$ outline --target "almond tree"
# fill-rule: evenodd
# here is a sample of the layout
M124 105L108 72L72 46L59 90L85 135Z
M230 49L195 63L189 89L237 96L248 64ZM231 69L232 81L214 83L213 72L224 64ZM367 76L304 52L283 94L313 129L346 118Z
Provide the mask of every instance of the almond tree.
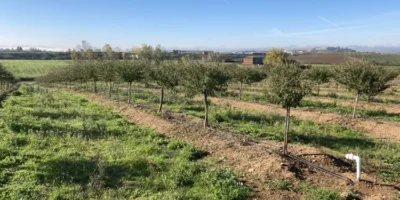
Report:
M114 52L112 48L109 44L105 44L103 47L103 53L104 53L103 57L107 59L113 59L114 55Z
M109 88L108 94L109 98L111 98L112 88L112 84L116 79L117 73L116 75L117 68L116 63L117 65L117 61L109 60L104 60L103 62L102 60L99 66L100 68L99 73L101 80L106 82L108 84Z
M317 96L319 96L320 90L320 85L324 83L328 83L331 77L331 74L329 70L325 68L321 67L311 67L310 71L309 69L307 75L309 79L310 80L316 84L317 84Z
M357 106L359 99L360 95L366 95L367 97L371 97L376 95L382 92L386 89L390 87L389 82L397 77L398 73L387 71L383 67L379 66L375 66L369 63L362 61L351 61L343 65L339 66L334 69L335 73L335 80L340 83L346 86L348 90L355 93L355 102L352 116L356 119L356 114Z
M183 62L182 71L182 85L187 96L192 97L198 94L202 94L204 98L205 111L204 122L204 128L209 127L208 116L208 96L213 96L218 91L227 91L227 83L230 77L223 69L225 69L219 63L215 64L209 63L204 63L199 61L189 60L185 58L182 62Z
M97 93L97 82L98 82L100 78L99 71L99 67L98 65L100 64L99 61L89 60L87 61L82 61L83 70L82 73L84 73L87 80L89 80L93 81L93 92L96 93Z
M144 61L140 60L135 60L137 61L124 61L118 62L118 64L117 73L120 78L129 85L128 92L128 102L130 105L131 101L132 83L136 81L140 81L144 79L145 75L144 76L144 71L146 64Z
M172 61L164 61L160 63L154 63L151 67L148 73L149 78L150 80L155 82L157 85L161 87L160 99L160 103L158 112L162 111L163 102L164 98L164 88L171 89L177 86L179 82L178 81L180 77L179 74L178 62Z
M283 64L272 67L269 72L269 77L268 81L269 91L274 99L275 102L279 103L282 107L286 109L286 113L284 135L284 142L283 151L284 155L287 155L288 134L290 122L290 110L292 107L296 107L300 105L301 101L305 95L309 93L310 89L309 85L306 80L304 75L304 71L296 65L292 64Z
M230 73L233 80L240 83L239 100L241 100L242 92L243 88L243 84L250 84L261 81L262 80L266 78L266 74L264 73L260 70L252 67L243 66L231 65L233 66L229 66L229 71L232 73Z

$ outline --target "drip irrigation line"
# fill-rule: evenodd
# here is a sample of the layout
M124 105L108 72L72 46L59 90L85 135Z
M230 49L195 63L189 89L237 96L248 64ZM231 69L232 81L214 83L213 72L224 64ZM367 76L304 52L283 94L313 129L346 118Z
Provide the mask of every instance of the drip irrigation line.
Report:
M321 171L326 173L337 178L347 181L349 184L354 185L355 183L350 179L337 173L326 169L316 165L302 158L289 154L285 155L285 156L289 158L307 165Z

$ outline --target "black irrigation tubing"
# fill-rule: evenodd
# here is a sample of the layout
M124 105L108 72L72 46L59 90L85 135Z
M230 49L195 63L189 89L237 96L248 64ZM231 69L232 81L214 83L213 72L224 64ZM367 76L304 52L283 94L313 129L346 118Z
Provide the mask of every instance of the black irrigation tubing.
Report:
M326 173L330 175L346 181L350 184L353 185L355 184L352 180L335 172L328 170L324 168L318 166L304 159L293 155L287 154L288 155L284 155L289 158L307 165L312 167L316 169Z

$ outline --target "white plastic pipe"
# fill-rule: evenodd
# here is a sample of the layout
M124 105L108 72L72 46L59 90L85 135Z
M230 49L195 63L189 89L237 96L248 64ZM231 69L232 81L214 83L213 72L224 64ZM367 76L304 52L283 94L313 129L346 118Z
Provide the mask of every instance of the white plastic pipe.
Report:
M360 157L355 155L351 153L352 154L347 154L345 155L346 159L353 160L357 161L356 162L356 171L357 181L360 181L361 173L361 161Z

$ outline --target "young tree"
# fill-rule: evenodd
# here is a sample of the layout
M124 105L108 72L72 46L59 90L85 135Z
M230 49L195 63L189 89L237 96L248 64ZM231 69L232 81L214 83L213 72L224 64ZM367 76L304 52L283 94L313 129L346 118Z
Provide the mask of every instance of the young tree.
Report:
M165 60L166 56L166 52L162 50L162 49L160 45L157 45L153 52L153 57L152 55L153 60L157 63L155 64L160 64L161 62Z
M71 57L72 61L77 61L78 59L78 53L74 48L71 52Z
M100 64L99 61L89 60L87 61L82 61L81 63L83 70L82 74L83 72L85 75L86 79L93 81L93 92L96 93L97 93L97 85L96 85L99 80L100 76L99 69L98 65Z
M286 110L285 126L284 135L284 142L283 151L284 155L287 155L288 134L290 121L290 110L292 107L296 107L300 105L301 101L305 95L309 93L310 89L309 85L306 81L303 70L296 65L290 64L283 64L275 66L270 69L269 74L268 84L270 93L277 103L281 104Z
M132 90L132 83L136 81L140 81L144 79L145 75L144 74L145 63L140 60L136 60L138 61L126 61L118 62L118 72L117 70L118 75L124 82L128 83L129 87L128 92L128 102L130 105L131 101L132 95L131 96Z
M251 67L243 66L231 65L228 70L229 70L231 74L231 78L235 81L240 83L239 100L241 100L243 84L250 84L261 81L262 80L266 78L266 74L261 71L261 70Z
M108 59L113 59L113 57L114 53L112 48L109 44L105 44L103 48L104 57Z
M109 88L108 94L109 98L111 98L112 88L112 84L116 79L116 67L117 61L109 60L105 60L101 62L99 67L100 67L99 73L101 80L106 82L108 84Z
M178 63L175 61L163 61L162 63L158 64L153 64L148 73L150 80L154 81L157 85L161 87L160 99L160 103L158 112L161 112L162 110L163 103L164 99L164 89L171 89L177 86L179 82L178 81L180 77L179 72Z
M141 48L137 48L136 51L137 56L138 54L139 59L143 60L144 61L148 64L150 63L153 58L153 53L154 51L152 46L150 45L143 44Z
M283 49L275 48L271 48L267 53L265 57L264 63L267 65L272 65L270 66L278 65L286 63L287 59L287 54L285 54Z
M383 66L375 66L373 76L371 76L368 82L365 93L367 97L367 101L370 102L370 99L375 96L381 93L387 89L391 86L389 82L393 80L397 77L399 73L395 71L386 70Z
M207 63L203 63L199 61L194 61L186 59L183 59L182 78L182 85L187 96L192 97L198 94L202 94L204 97L205 111L204 124L204 128L209 127L208 118L208 96L213 96L218 91L227 91L227 83L230 77L223 69L223 68L219 63L215 64Z
M353 118L356 118L356 112L359 99L360 95L365 95L368 97L374 96L382 92L391 86L387 83L397 77L397 73L388 72L382 67L374 66L370 63L362 61L350 61L343 65L334 68L335 74L335 80L340 83L346 86L348 90L354 92L356 96L353 111Z
M83 40L82 43L83 56L84 58L89 59L94 59L94 52L91 45L90 44L90 43L85 40Z
M309 69L307 75L309 79L317 85L317 94L319 97L320 89L320 85L324 83L328 83L331 77L331 73L330 72L327 68L319 67L311 67L310 71Z

